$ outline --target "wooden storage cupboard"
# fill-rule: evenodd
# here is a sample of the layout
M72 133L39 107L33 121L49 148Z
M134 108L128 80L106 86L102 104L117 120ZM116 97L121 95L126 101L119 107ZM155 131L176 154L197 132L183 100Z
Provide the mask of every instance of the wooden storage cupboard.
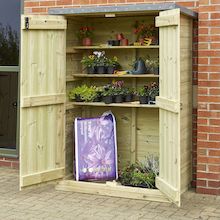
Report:
M101 14L84 15L80 16L48 16L26 15L22 16L21 29L21 64L20 87L20 188L53 180L67 179L58 182L57 189L71 191L158 201L172 201L180 206L181 194L188 189L191 180L192 104L192 18L181 14L180 9L173 9L157 13L129 15L124 13L113 18L106 18ZM120 186L115 183L108 182L105 184L99 183L77 182L72 179L72 170L74 158L73 123L75 117L86 117L97 116L110 109L116 117L117 124L118 153L120 162L118 166L123 166L127 161L134 162L138 160L142 160L147 153L158 153L160 157L160 173L156 180L157 190ZM135 88L152 81L158 81L160 85L160 94L156 101L156 105L141 105L137 103L127 103L106 105L102 103L79 103L69 102L68 93L71 88L84 83L94 85L103 85L115 79L123 79L126 85ZM137 57L148 55L160 58L160 75L134 75L115 77L108 75L86 75L80 62L83 55L88 54L95 50L104 50L109 57L117 55L123 68L128 69L131 62ZM154 22L159 29L160 46L138 47L133 46L111 48L95 46L91 47L84 47L80 45L75 34L79 27L88 24L95 27L94 45L105 43L109 36L113 36L117 33L124 33L130 42L135 41L132 32L132 24L139 19Z

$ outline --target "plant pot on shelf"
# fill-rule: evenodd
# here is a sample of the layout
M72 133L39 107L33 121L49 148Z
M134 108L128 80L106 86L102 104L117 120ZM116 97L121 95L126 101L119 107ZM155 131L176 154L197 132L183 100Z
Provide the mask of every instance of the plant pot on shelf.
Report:
M120 46L120 40L114 40L113 42L113 46Z
M75 97L75 101L78 102L82 102L83 101L80 96L81 95L76 95Z
M94 67L87 67L87 73L90 74L95 74L96 72L96 68Z
M113 74L116 69L116 67L114 66L108 66L107 69L107 74Z
M159 67L153 67L149 68L149 73L156 75L159 75Z
M102 101L102 97L101 96L97 96L93 101L94 102L101 102Z
M133 94L127 94L125 97L125 102L132 102L133 100Z
M82 45L85 46L92 46L92 39L90 38L83 38L82 41Z
M149 100L149 97L147 96L139 96L140 105L141 104L148 104Z
M122 39L121 42L121 46L128 46L129 42L128 43L128 39Z
M115 103L122 103L123 101L123 95L115 95L115 101L114 99Z
M113 103L114 99L113 100L113 96L103 96L103 101L105 104L109 104Z
M98 74L104 74L106 71L106 67L104 66L97 66L96 69Z

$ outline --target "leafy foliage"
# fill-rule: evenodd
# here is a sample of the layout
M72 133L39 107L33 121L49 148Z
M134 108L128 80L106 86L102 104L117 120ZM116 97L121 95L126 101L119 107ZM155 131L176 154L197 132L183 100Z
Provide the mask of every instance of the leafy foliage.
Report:
M13 29L9 26L5 26L5 28L0 22L0 64L1 66L14 65L18 65L19 63L19 40L17 32L12 30Z

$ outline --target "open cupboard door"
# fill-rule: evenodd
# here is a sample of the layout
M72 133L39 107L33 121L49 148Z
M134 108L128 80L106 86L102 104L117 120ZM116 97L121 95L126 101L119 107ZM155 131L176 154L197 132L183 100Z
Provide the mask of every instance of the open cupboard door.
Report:
M21 16L21 62L20 85L20 166L20 188L64 177L65 165L65 105L66 93L65 95L66 85L65 73L66 65L66 30L67 24L65 19L61 16L28 16Z
M160 12L159 16L156 19L156 26L159 27L160 47L160 94L156 101L159 107L160 135L160 168L159 175L156 179L156 185L158 189L166 195L171 201L180 206L180 167L180 39L180 10L178 9L171 10Z

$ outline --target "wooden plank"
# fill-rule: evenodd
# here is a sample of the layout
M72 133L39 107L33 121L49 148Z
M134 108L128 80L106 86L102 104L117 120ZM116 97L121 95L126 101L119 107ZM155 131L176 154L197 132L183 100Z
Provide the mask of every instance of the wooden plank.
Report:
M165 98L161 96L157 97L156 98L156 103L159 107L160 108L164 109L168 111L170 111L175 113L179 113L180 109L180 103L176 102L176 101Z
M159 78L159 75L149 74L136 75L128 74L124 75L110 74L82 74L78 73L80 74L72 74L73 77L82 77L83 79L83 77L87 78L85 77L92 78Z
M142 46L108 46L106 45L102 46L96 45L98 46L77 46L67 47L67 53L76 53L76 50L86 50L103 49L111 49L109 50L114 49L159 49L159 45Z
M65 168L57 168L57 169L46 171L38 173L31 174L29 175L25 175L22 177L21 186L23 187L32 185L37 184L44 182L47 182L53 180L60 179L64 176L64 172Z
M20 154L20 188L29 184L34 184L40 181L46 181L51 178L48 172L57 173L57 178L64 176L64 172L60 172L59 169L63 169L65 161L64 160L65 155L64 151L65 131L65 106L66 78L65 74L66 70L66 34L65 29L50 29L44 29L32 30L27 31L23 29L21 31L21 62L20 85L20 98L22 107L20 107L20 134L19 138ZM64 18L57 16L36 16L34 15L30 18L35 19L55 20L63 22ZM41 175L31 178L30 176L43 173L43 178ZM21 16L21 22L24 22L24 16Z
M67 23L65 19L61 19L62 18L60 15L60 19L58 19L54 18L51 16L43 17L45 18L38 16L34 16L26 15L22 17L21 28L23 30L27 29L30 30L63 30L67 28Z
M67 191L82 193L90 194L107 196L125 198L141 200L146 200L162 202L169 202L169 201L159 190L151 189L146 189L135 187L129 187L116 184L108 183L98 183L86 182L69 180L65 180L63 181L62 181L56 186L56 190L60 190Z
M178 15L166 15L168 16L163 15L165 16L160 16L156 17L156 27L172 26L176 26L179 25L179 19Z
M161 178L160 177L156 177L156 186L161 189L162 192L165 192L166 195L170 195L169 196L172 200L173 201L177 203L179 202L180 192L179 190L175 188L171 185L170 185L165 181Z
M116 103L106 104L102 102L72 102L73 105L84 106L100 106L105 107L103 106L109 107L107 106L116 107L128 107L145 108L160 108L156 105L144 104L139 104L138 100L133 102Z
M21 101L21 107L25 108L26 107L33 107L47 105L54 105L58 104L65 103L66 97L66 95L64 94L57 94L53 95L36 96L28 97L23 97Z

